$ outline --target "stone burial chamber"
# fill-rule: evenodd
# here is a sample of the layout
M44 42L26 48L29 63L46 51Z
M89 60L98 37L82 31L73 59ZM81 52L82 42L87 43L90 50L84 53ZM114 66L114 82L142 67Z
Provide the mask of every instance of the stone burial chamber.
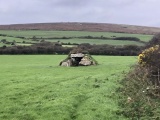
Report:
M65 60L61 61L59 65L61 66L65 66L69 67L70 66L86 66L97 65L97 61L92 58L90 54L76 53L74 54L69 54L67 58Z

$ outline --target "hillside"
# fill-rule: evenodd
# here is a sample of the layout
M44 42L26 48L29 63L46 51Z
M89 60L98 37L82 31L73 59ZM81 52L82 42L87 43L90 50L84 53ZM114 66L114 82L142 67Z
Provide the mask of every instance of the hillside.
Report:
M127 33L144 34L155 34L159 32L160 32L160 28L154 27L139 26L131 25L116 24L100 23L79 23L75 22L71 23L67 22L66 23L60 22L62 23L40 23L26 24L22 24L4 25L0 25L0 30L52 30L69 31L93 31L98 32L96 31L103 32L118 32Z

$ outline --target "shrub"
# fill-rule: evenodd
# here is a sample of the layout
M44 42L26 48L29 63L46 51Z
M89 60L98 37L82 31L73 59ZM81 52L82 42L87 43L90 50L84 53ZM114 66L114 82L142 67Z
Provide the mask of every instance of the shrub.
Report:
M140 41L140 39L135 37L117 37L113 39L116 40L126 40L129 41L127 40L132 41Z
M146 49L138 56L138 64L132 68L132 69L126 76L122 81L122 83L123 87L119 89L120 92L122 96L119 98L121 98L120 103L119 103L122 108L122 111L119 111L118 114L122 114L127 117L133 120L159 120L160 118L159 112L160 110L159 105L160 107L159 99L160 101L160 46L155 44L154 41L152 44L153 46ZM154 39L155 41L155 36ZM160 38L156 39L157 40Z
M135 68L130 72L127 75L123 80L121 84L124 86L118 91L122 94L121 95L119 104L122 108L122 110L117 112L117 114L121 114L128 118L132 119L133 120L159 120L159 114L158 110L160 105L159 101L159 97L155 95L155 88L150 81L149 76L148 78L149 70L144 67L138 65L133 67Z
M159 33L154 36L153 37L146 45L146 49L147 48L157 45L160 45L160 33Z
M156 65L157 66L158 65L159 66L160 65L159 60L160 62L160 55L159 51L160 51L159 45L156 45L154 46L144 50L140 55L139 53L138 59L138 63L143 66L145 66L152 67Z

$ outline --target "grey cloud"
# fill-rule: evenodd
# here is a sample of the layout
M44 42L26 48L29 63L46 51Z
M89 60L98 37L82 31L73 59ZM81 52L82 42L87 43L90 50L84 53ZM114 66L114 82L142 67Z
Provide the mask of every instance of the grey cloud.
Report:
M128 24L138 25L153 26L160 26L159 19L160 18L159 11L159 7L160 1L158 0L25 0L27 1L21 0L0 0L0 24L11 24L20 23L51 22L94 22L107 23Z

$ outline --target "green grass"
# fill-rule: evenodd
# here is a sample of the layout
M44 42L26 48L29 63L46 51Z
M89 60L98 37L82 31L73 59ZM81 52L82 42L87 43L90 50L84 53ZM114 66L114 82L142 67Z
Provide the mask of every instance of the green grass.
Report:
M3 36L5 37L1 36L0 35L0 40L5 39L9 42L13 42L15 40L17 42L23 42L25 40L23 39L10 37L7 37Z
M117 87L119 87L118 81L122 79L123 76L122 71L128 71L130 66L136 62L136 57L104 56L92 56L99 62L99 66L81 67L62 67L58 66L60 61L66 58L66 56L50 55L14 55L16 56L1 55L0 58L0 108L0 120L125 120L124 116L117 116L116 111L120 109L118 106L118 95L116 92Z
M93 39L78 39L74 38L76 39L64 39L54 40L56 39L52 40L47 40L45 41L53 42L57 42L57 41L65 43L76 43L80 44L84 43L97 44L97 45L100 44L117 45L135 45L142 46L145 44L138 42L134 41L130 41L116 40L107 40Z
M5 39L9 42L13 42L15 40L17 42L23 42L24 41L29 42L33 42L33 41L26 39L17 38L11 37L6 37L0 36L0 40Z
M2 47L3 46L7 44L0 43L0 47Z
M95 32L79 31L48 31L32 30L25 31L21 30L19 31L13 30L0 30L0 34L5 34L15 36L20 36L30 38L34 36L39 37L45 37L43 38L50 37L75 37L86 36L90 35L88 36L101 37L99 36L110 37L114 36L119 37L136 37L143 41L147 42L154 36L152 35L135 34L121 33L105 32Z

